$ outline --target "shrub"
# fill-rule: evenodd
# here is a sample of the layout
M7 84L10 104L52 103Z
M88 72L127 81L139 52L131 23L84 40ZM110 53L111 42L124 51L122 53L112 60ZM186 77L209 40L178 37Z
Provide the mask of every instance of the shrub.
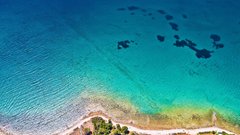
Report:
M124 126L123 126L121 130L121 133L128 134L129 134L129 132L128 127Z
M137 135L133 132L130 132L129 135Z
M118 124L116 124L116 128L121 131L121 126Z
M115 125L114 127L111 120L107 120L109 121L107 122L100 117L94 117L96 118L92 118L92 122L94 126L95 131L94 132L93 134L96 135L124 135L129 134L129 132L128 127L124 126L121 128L120 124L116 124L116 128ZM88 134L85 135L91 135L90 130L91 129L86 129L86 133L90 133ZM131 135L135 135L133 132Z
M121 135L121 133L118 129L114 129L111 133L113 135Z
M91 132L89 128L85 128L84 131L84 135L91 135L92 134L92 130Z
M109 124L112 124L112 122L110 118L108 121Z

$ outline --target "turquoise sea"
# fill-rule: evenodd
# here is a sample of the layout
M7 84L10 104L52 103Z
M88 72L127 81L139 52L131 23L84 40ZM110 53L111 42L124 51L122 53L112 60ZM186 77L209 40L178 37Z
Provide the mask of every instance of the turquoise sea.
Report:
M210 108L219 112L225 117L236 124L240 124L240 1L236 0L117 0L32 0L0 0L0 127L21 134L50 134L65 128L69 124L88 112L87 99L78 98L82 93L96 95L107 93L119 99L128 101L137 108L140 113L147 114L155 114L160 113L169 107L176 107L193 106L197 108Z

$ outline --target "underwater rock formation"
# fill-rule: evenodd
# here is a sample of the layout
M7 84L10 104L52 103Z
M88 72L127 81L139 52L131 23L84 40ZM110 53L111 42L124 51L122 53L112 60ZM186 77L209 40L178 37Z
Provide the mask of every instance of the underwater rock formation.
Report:
M188 18L186 14L182 14L182 16L185 20L186 19Z
M220 43L215 43L214 41L213 46L214 47L217 49L224 48L224 44Z
M118 11L123 11L127 9L124 8L117 8Z
M177 47L183 47L187 45L187 42L185 40L181 40L180 42L180 40L176 40L176 41L173 45Z
M157 12L159 12L161 14L166 14L166 12L165 11L160 9L161 10L157 10Z
M193 42L192 41L187 39L183 40L178 40L178 38L174 44L174 46L181 47L187 46L188 47L192 50L196 52L196 54L194 54L198 57L196 58L204 58L206 59L211 57L211 53L213 53L213 51L210 51L206 49L198 49L196 48L197 44Z
M140 8L141 7L134 6L130 6L129 5L128 10L132 11L135 10L139 10Z
M135 13L133 12L131 13L129 14L131 15L135 15Z
M169 20L167 21L172 20L173 20L173 16L169 15L167 15L165 16L166 20Z
M179 35L174 35L174 38L178 40L180 39Z
M158 35L157 34L157 38L160 42L164 42L165 38L164 36Z
M192 41L188 39L181 40L179 35L175 34L173 37L176 39L175 43L173 43L174 46L179 47L186 47L194 51L197 58L202 58L206 59L211 57L213 52L213 51L208 50L203 48L204 49L198 49L197 44ZM135 6L129 6L126 8L118 8L119 11L128 10L130 11L130 15L134 15L136 14L134 13L139 11L143 13L143 16L149 16L153 21L155 18L154 13L150 12L143 8ZM173 16L165 12L164 10L160 9L156 11L163 15L168 22L171 27L171 29L175 31L179 31L179 27L178 24L172 21L174 18ZM213 47L217 49L225 47L224 46L224 44L218 42L222 39L221 38L219 35L215 34L211 34L210 37L213 41ZM128 40L123 40L125 41L119 41L118 44L118 49L127 48L129 47L132 42ZM165 40L165 36L161 35L156 35L157 40L160 42L164 42ZM188 18L186 14L181 14L182 18L186 19ZM136 42L135 44L137 44Z
M210 37L213 41L213 42L217 42L221 40L220 36L216 34L211 34Z
M205 58L206 59L211 57L211 53L213 53L213 51L210 51L206 49L201 49L201 50L196 48L192 46L190 46L186 45L191 49L194 50L196 52L195 56L196 54L197 58Z
M130 47L129 46L130 41L129 40L125 40L123 41L119 41L117 46L118 48L119 49L126 48Z
M117 48L120 49L124 48L125 49L129 47L131 43L132 43L136 42L132 40L124 40L122 41L118 41ZM136 45L138 44L136 43L135 43Z
M221 39L221 37L219 35L215 34L211 34L210 37L213 41L213 47L217 49L222 48L224 48L224 44L220 43L218 43Z
M178 30L178 25L176 23L170 22L169 24L173 30L178 31L179 29Z

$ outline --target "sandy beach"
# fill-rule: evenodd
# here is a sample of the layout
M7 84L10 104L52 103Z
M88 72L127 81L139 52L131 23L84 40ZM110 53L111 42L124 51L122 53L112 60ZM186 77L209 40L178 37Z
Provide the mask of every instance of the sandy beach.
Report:
M184 133L194 135L196 135L201 132L209 132L213 131L218 132L224 132L228 134L236 134L227 130L216 127L215 126L213 127L200 128L194 129L187 129L181 128L177 129L163 130L151 130L143 129L136 127L133 126L128 124L118 123L114 121L112 121L113 125L119 124L121 126L127 126L129 130L135 132L139 134L143 134L160 135L167 135L177 133ZM79 128L85 123L89 121L91 121L92 118L96 117L100 117L107 121L107 120L111 119L111 118L104 114L100 112L96 112L96 113L89 114L89 116L85 117L79 121L74 125L71 127L70 127L64 131L60 133L54 133L54 135L69 135L75 130L73 129ZM10 135L10 133L7 133L1 130L0 131L0 135Z
M67 135L73 132L73 130L84 125L84 123L89 121L95 117L100 117L106 120L111 119L114 125L119 124L122 126L128 126L129 130L141 134L166 135L164 134L183 133L192 134L194 135L200 132L206 132L210 131L223 132L223 131L229 134L239 134L239 128L234 126L232 123L225 121L218 113L210 111L203 111L204 109L200 110L191 108L180 108L173 110L171 110L155 115L140 114L135 107L125 101L125 102L116 99L114 100L109 97L106 93L105 96L99 96L94 98L87 96L81 95L86 98L87 98L89 102L88 107L89 110L95 110L95 112L91 111L86 115L76 120L74 124L68 126L66 130L57 131L53 134Z
M84 115L75 118L75 123L70 123L63 128L56 131L50 134L57 135L68 135L72 133L76 128L80 128L87 122L91 121L92 118L96 117L100 117L106 120L110 119L114 125L119 124L122 126L127 126L129 130L141 134L164 135L168 134L179 133L184 133L188 134L195 135L200 132L208 132L212 131L221 132L225 132L229 134L239 134L239 128L221 118L216 112L195 110L192 108L180 108L173 110L171 110L154 115L140 114L134 106L130 104L126 101L110 98L108 94L104 93L105 96L101 96L93 97L88 95L82 94L81 97L88 101L85 109L89 111ZM20 134L18 133L4 130L4 128L0 129L0 135L9 135Z
M100 117L107 121L107 120L111 119L113 125L120 124L120 126L127 126L129 130L135 132L139 134L164 135L179 133L184 133L193 135L197 135L200 132L209 132L213 131L220 132L224 132L230 134L238 134L238 128L231 125L230 123L221 121L221 118L215 118L217 117L215 112L212 114L214 119L218 119L212 125L208 124L211 123L207 120L207 116L196 114L196 118L198 116L200 118L190 122L188 118L181 119L181 124L179 119L175 119L178 113L183 114L180 110L175 110L174 115L168 112L168 114L161 114L166 118L161 117L161 115L157 116L150 115L138 114L134 107L133 107L128 104L124 104L119 100L115 101L107 99L99 96L98 98L93 100L91 97L88 97L89 103L88 105L89 113L81 117L75 118L77 120L73 123L69 123L65 129L61 129L51 134L56 135L70 135L76 128L80 128L87 122L91 121L92 118L96 117ZM0 135L10 135L19 134L11 131L6 132L0 129ZM203 124L204 120L207 124ZM189 121L188 123L185 121Z
M0 135L10 135L12 134L8 133L0 128Z

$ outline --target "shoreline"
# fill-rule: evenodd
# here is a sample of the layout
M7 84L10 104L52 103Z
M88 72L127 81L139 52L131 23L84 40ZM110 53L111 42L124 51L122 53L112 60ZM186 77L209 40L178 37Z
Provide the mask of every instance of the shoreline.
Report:
M127 126L129 130L135 132L139 134L143 134L160 135L167 135L177 133L184 133L192 135L196 135L201 132L210 132L214 131L219 132L226 132L224 133L230 134L237 135L237 134L225 129L221 128L217 126L202 127L196 128L181 128L163 129L154 129L142 128L136 125L128 123L128 124L125 123L120 120L113 120L112 117L109 116L101 111L96 111L98 112L91 112L88 114L79 119L79 120L70 126L65 129L61 131L60 130L55 132L56 133L52 133L52 135L70 135L76 128L80 128L87 122L91 121L92 118L96 117L100 117L106 121L110 119L112 120L113 125L119 124L121 126ZM13 135L16 133L12 132L6 131L0 128L0 135Z
M12 133L8 133L10 132L3 130L0 126L0 135L14 135Z
M64 131L59 133L55 133L54 135L69 135L77 128L81 128L81 126L85 123L89 121L93 118L96 117L100 117L104 119L106 121L110 119L112 120L113 125L119 124L121 126L127 126L129 130L135 132L139 134L143 134L160 135L164 135L178 133L185 133L193 135L196 135L201 132L209 132L213 131L220 132L224 132L228 134L236 134L232 132L218 127L216 126L207 127L192 129L179 128L175 129L165 129L157 130L143 129L136 126L134 126L130 124L126 124L114 121L110 117L105 114L101 112L93 112L88 115L89 116L84 116L81 120L77 122L78 123L70 127Z
M67 124L64 128L59 129L49 133L53 135L68 135L74 131L77 127L82 128L80 127L86 123L84 122L89 122L92 118L96 117L100 117L106 120L111 119L114 125L119 124L122 126L127 126L129 130L137 133L144 134L162 135L167 134L179 133L183 133L196 134L200 132L215 131L221 132L223 131L229 134L235 134L239 133L239 128L231 124L229 125L225 125L229 123L225 121L221 118L221 115L218 117L211 111L203 111L206 112L202 114L195 110L197 112L186 112L184 113L191 117L184 117L178 120L178 115L183 113L184 109L180 108L179 107L176 111L174 107L174 111L171 109L165 112L161 115L144 115L140 114L135 107L131 104L127 104L121 100L112 100L105 97L100 96L94 98L88 97L87 107L84 109L89 110L84 114L78 117L74 117L75 121ZM0 127L0 135L16 135L19 133ZM210 114L215 116L218 120L217 121L217 126L214 126L216 123L210 125L211 119ZM191 121L192 117L191 113L196 115L194 115L194 120ZM176 123L180 121L182 123ZM205 121L205 124L201 123Z

